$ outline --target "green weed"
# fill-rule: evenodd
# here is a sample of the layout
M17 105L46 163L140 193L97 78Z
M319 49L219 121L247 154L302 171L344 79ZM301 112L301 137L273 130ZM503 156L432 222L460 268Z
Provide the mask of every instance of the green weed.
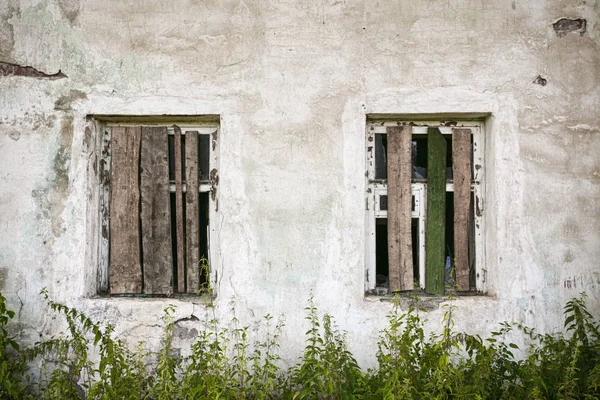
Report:
M175 308L170 305L164 309L164 326L160 349L154 353L147 350L141 342L133 351L117 338L111 325L93 321L82 312L53 301L45 290L41 293L51 310L63 316L67 327L64 333L22 350L5 328L16 314L7 308L5 299L0 293L0 399L153 399L361 399L600 399L600 327L586 308L585 295L569 300L564 309L564 331L553 334L539 334L532 329L518 324L503 323L486 338L455 331L453 316L456 308L452 301L447 304L439 333L425 333L424 311L417 308L415 300L404 312L397 297L391 305L386 328L380 332L376 355L377 367L362 371L347 347L346 333L339 330L330 314L320 315L312 297L305 308L307 325L305 348L296 365L283 371L279 348L284 324L283 315L276 320L270 315L265 315L257 341L250 341L249 327L237 319L235 303L231 302L231 319L226 325L216 319L214 309L204 321L188 357L181 357L178 349L174 348ZM526 341L528 347L522 350L507 339L520 334ZM31 380L25 379L28 368L42 367L38 378Z

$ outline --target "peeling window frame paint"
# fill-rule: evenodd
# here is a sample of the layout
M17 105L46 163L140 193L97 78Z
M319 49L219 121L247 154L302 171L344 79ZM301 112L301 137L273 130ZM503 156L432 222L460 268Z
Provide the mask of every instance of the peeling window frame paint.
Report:
M365 295L387 295L389 290L376 286L376 218L387 218L387 210L380 210L381 196L387 196L387 179L375 179L375 134L387 134L387 127L403 125L412 125L412 134L426 134L428 127L438 127L443 135L452 135L452 129L457 127L471 129L473 137L473 156L472 160L473 176L471 187L474 199L473 210L473 221L475 229L475 293L487 293L486 271L484 270L485 254L485 246L483 234L483 228L485 224L485 216L483 212L485 185L485 165L484 161L485 147L485 131L484 122L471 120L452 122L436 120L387 120L369 119L366 125L365 145L366 163L366 202L365 220L366 228L365 253ZM411 218L418 218L419 222L418 236L419 240L419 289L426 290L425 260L426 258L425 245L427 206L427 183L411 181L411 188L413 203ZM446 192L454 192L453 183L446 183Z
M183 137L188 132L196 132L200 135L209 137L209 178L205 180L198 178L198 192L208 194L208 199L207 256L209 268L208 279L209 289L201 294L209 293L213 296L217 280L217 274L215 266L219 263L218 239L216 230L218 213L218 190L219 142L220 124L214 121L214 116L209 116L207 122L203 122L203 118L183 118L182 122L170 119L164 121L159 117L121 117L107 116L105 120L102 116L89 125L97 134L96 147L97 160L94 169L100 189L98 209L98 236L96 294L103 296L111 295L109 278L110 274L110 199L111 175L110 171L111 159L110 145L111 141L111 132L114 127L166 127L168 137L174 136L177 127ZM173 275L172 282L173 290L165 295L170 296L197 296L199 292L189 292L178 290L180 284ZM135 294L121 294L116 296L155 297L164 297L164 294L147 293ZM176 181L169 179L169 194L176 193ZM181 188L184 194L187 188L186 181L182 180Z

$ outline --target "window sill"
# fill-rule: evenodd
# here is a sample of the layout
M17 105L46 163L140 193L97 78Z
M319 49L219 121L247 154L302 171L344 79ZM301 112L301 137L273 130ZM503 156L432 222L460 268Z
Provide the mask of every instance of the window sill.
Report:
M178 294L169 296L165 295L128 294L124 294L122 295L97 295L88 297L88 300L102 300L110 302L142 301L145 302L160 302L171 301L207 305L215 301L216 297L215 295L203 294L199 295L195 294Z
M368 302L375 303L388 303L393 302L396 297L399 299L400 308L404 310L409 308L411 304L418 309L423 309L426 311L433 311L439 309L440 304L450 302L448 301L463 300L468 298L489 299L491 298L482 292L456 292L448 293L442 296L438 295L433 295L427 294L421 291L409 291L393 294L379 294L365 293L364 299Z

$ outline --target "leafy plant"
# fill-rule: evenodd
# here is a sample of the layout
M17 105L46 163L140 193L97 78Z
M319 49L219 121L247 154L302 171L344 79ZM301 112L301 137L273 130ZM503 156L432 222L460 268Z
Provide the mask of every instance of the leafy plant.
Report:
M300 363L292 369L290 381L292 398L305 399L303 398L346 399L353 398L354 390L361 376L361 372L355 359L347 349L345 333L340 333L334 325L332 317L326 313L323 317L322 327L312 295L305 309L307 313L306 319L310 326L307 332L307 344Z
M15 312L7 308L6 303L6 298L0 293L0 398L7 399L15 399L25 397L24 387L21 381L21 376L25 369L25 365L19 359L18 354L20 347L11 335L10 337L5 327L14 318Z
M174 307L170 305L164 309L164 325L160 350L150 353L141 342L135 350L131 350L117 338L113 327L95 322L79 311L51 300L47 292L42 291L49 308L64 317L67 328L64 333L38 343L28 349L21 349L5 328L16 314L7 308L5 299L0 293L0 399L78 399L85 398L97 400L124 399L362 399L600 399L600 326L587 309L585 295L569 300L564 309L564 331L552 334L539 334L526 326L504 322L486 338L455 331L453 317L456 307L451 301L447 304L439 333L425 333L423 311L417 308L418 299L409 300L408 309L402 311L399 297L392 302L387 327L380 332L376 356L377 367L363 372L347 348L347 334L339 330L330 314L320 315L311 296L306 307L306 345L298 363L288 370L281 370L280 341L284 324L282 316L276 320L268 314L263 319L262 332L254 343L250 339L250 329L237 318L234 301L230 308L232 317L226 328L217 320L211 303L189 357L181 357L174 345L176 324ZM27 384L21 380L27 370L27 363L41 360L41 377ZM527 341L523 351L508 339L521 335Z

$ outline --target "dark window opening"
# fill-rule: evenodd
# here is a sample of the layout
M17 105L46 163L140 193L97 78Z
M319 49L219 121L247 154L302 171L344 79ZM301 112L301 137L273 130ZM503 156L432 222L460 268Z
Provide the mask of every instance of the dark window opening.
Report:
M199 149L198 154L199 160L198 164L199 168L199 179L202 181L207 181L209 178L209 167L210 145L210 136L202 134L198 136L198 141Z
M413 135L412 146L412 179L418 181L422 181L427 179L427 175L428 161L427 162L428 144L427 135L417 134ZM447 148L446 167L446 180L452 180L452 135L444 135L444 140L445 138Z
M174 141L174 136L172 135L168 135L168 155L169 163L168 161L169 169L169 180L174 182L175 178L175 162Z
M379 209L382 211L388 210L388 196L386 195L380 195L379 198L379 205L380 205ZM413 204L413 210L414 208L414 202Z
M178 270L177 253L176 214L176 196L174 192L170 192L170 217L171 239L171 251L172 257L173 273L172 277L171 286L175 288L177 286L176 282L178 282Z
M414 286L418 286L418 283L420 280L420 274L419 251L419 247L420 243L419 240L419 218L412 218L411 221L412 246L413 266L413 279L417 284Z
M200 260L201 264L200 283L200 288L207 288L209 281L209 272L207 263L208 257L208 240L209 218L209 192L202 192L199 197L200 205L199 210L200 226Z
M387 218L376 218L376 234L375 232L376 239L376 287L380 287L389 288L388 240L388 231Z
M387 179L387 134L375 134L375 179Z
M475 234L475 222L473 217L471 217L469 223L469 286L470 290L474 290L476 287L476 272L475 263L476 257ZM473 192L471 192L471 206L470 208L472 216L473 205L474 207L475 196Z
M427 135L413 135L412 142L412 179L415 180L423 179L427 179Z
M376 218L376 225L376 287L383 288L389 288L389 270L388 247L388 231L387 218ZM412 218L411 223L412 245L413 268L414 278L415 282L419 282L420 278L419 247L420 245L419 236L419 218Z
M444 267L445 271L444 276L444 283L446 288L454 288L455 284L454 261L454 192L446 192L446 209L445 240L445 263Z

